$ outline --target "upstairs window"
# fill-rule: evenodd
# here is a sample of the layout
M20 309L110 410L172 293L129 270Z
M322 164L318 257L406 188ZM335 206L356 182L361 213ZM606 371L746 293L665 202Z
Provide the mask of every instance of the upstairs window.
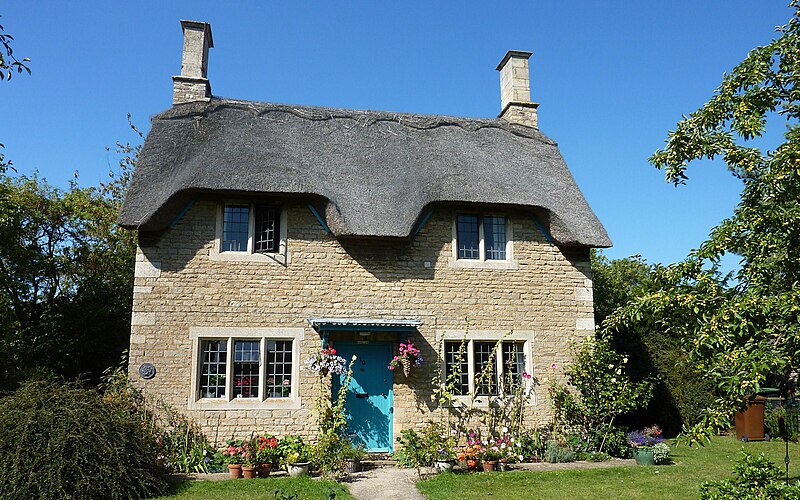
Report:
M457 259L462 260L489 261L503 261L508 260L508 242L506 217L497 215L457 214L456 226Z
M282 223L281 207L275 204L263 203L248 204L244 203L227 203L222 206L222 212L217 233L219 240L218 253L231 255L264 254L278 254L282 252L281 244L285 244L286 235Z

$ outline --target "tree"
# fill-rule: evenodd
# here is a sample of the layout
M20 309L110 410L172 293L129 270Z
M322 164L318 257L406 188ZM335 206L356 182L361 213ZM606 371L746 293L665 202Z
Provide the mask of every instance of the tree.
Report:
M713 386L690 365L681 339L662 330L655 322L643 319L627 328L617 328L609 338L609 343L616 351L629 357L628 370L632 379L637 381L653 377L653 395L648 405L618 419L619 424L632 428L641 428L657 423L667 435L673 436L679 433L683 425L692 425L698 422L707 403L714 399ZM596 324L601 326L604 320L619 308L638 298L659 290L661 285L656 278L660 266L649 264L639 256L610 260L599 251L592 250L591 258Z
M99 187L79 188L74 180L68 190L55 189L37 176L10 176L0 173L0 355L5 355L0 372L0 387L11 387L26 376L26 372L42 368L69 377L85 374L96 380L107 367L115 364L129 342L135 246L134 233L118 228L116 221L122 199L139 147L119 143L117 151L122 154L119 170Z
M13 55L13 50L11 45L14 40L13 36L5 32L4 26L0 25L0 44L2 44L2 50L0 50L0 80L7 79L11 79L14 70L21 74L25 70L29 75L31 71L25 63L30 61L29 57L20 60Z
M721 395L705 412L700 423L683 430L691 443L709 438L712 433L729 426L732 415L766 384L779 386L786 392L792 391L800 360L800 127L800 8L795 0L789 5L795 10L788 24L777 29L779 36L769 44L752 50L724 79L712 98L701 108L679 122L675 131L669 133L665 149L656 151L649 160L658 168L665 170L667 180L677 185L686 183L688 165L692 160L722 158L730 171L744 183L740 202L732 215L711 231L708 240L681 262L656 271L663 288L635 300L612 315L606 323L608 329L628 328L644 317L652 317L663 330L682 339L692 364L712 381ZM751 142L765 133L768 120L785 120L785 141L775 151L762 151ZM741 257L741 267L732 286L718 271L719 259L728 252Z

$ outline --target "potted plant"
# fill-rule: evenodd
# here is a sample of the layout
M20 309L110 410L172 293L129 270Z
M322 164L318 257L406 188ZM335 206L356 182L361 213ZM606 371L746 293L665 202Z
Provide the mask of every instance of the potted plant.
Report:
M458 455L458 460L464 462L468 470L477 470L479 456L478 455L481 449L480 444L469 444L461 449Z
M286 465L287 471L291 477L299 477L308 474L309 466L309 449L300 436L286 436L281 441L279 447L283 460Z
M630 432L627 437L630 445L632 448L633 455L638 465L655 465L653 446L663 441L663 437L661 437L662 431L657 425L653 425L642 430Z
M354 445L350 440L344 439L342 445L342 457L346 460L348 474L362 471L361 462L366 458L367 454L363 445Z
M255 460L258 467L258 473L259 477L268 477L275 463L279 461L280 455L278 446L280 442L273 436L268 434L264 436L257 436L254 440L254 446L256 458Z
M482 462L483 470L486 472L491 472L495 471L499 459L501 459L502 455L499 448L494 445L491 446L483 447L480 453L480 457Z
M455 457L455 453L453 449L446 446L442 446L435 450L434 455L434 466L437 472L450 472L453 470Z
M412 366L416 366L418 367L423 365L423 359L421 355L421 351L413 345L409 338L406 343L400 343L399 354L394 356L387 369L394 371L396 368L401 367L404 374L407 378L409 376Z
M244 461L244 451L243 442L240 440L226 440L226 446L222 448L221 453L229 471L230 477L233 479L237 479L242 477L242 464Z

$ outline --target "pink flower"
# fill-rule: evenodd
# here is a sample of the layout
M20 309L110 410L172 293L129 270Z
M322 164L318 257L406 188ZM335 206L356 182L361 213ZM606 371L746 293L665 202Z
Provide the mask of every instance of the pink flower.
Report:
M555 369L557 366L558 365L554 362L553 362L550 367L552 368L550 369Z

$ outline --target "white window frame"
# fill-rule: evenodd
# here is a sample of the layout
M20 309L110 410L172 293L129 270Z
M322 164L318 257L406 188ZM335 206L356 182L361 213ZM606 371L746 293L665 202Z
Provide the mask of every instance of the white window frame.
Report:
M455 268L473 269L477 268L500 269L517 269L518 265L514 258L513 249L513 224L511 219L507 214L492 212L478 212L466 210L458 210L453 217L452 228L452 250L450 260L450 267ZM479 217L478 231L479 245L479 259L463 259L458 256L458 215L473 215ZM505 250L506 258L503 260L490 260L486 259L484 228L483 219L486 217L503 217L505 220L506 246Z
M442 330L437 332L437 338L441 344L440 361L440 368L443 375L447 373L445 350L445 342L457 342L466 341L466 354L468 369L468 382L469 394L453 396L454 403L465 406L473 402L473 394L475 390L475 380L476 376L474 358L474 342L524 342L523 352L525 357L525 372L534 376L532 355L533 351L534 331L515 330L511 332L496 330ZM497 395L489 395L475 396L474 401L475 406L480 407L488 406L490 401L501 399L507 396L500 386ZM535 395L533 389L533 379L522 379L525 386L525 392L530 394L530 398L525 402L526 406L535 404ZM502 359L502 350L499 355L495 355L496 370L498 374L503 374Z
M279 243L277 252L254 252L255 226L255 206L263 202L235 200L226 200L218 204L216 212L215 237L214 245L210 252L210 260L223 261L240 261L274 263L285 266L291 263L288 250L287 211L284 205L276 204L280 212L279 217ZM222 243L224 227L224 208L229 205L245 205L249 207L248 222L248 236L247 249L243 251L222 251Z
M232 409L301 409L300 384L300 346L304 337L304 328L229 327L190 327L189 334L192 345L192 372L191 387L188 403L189 409L227 410ZM236 340L260 340L259 363L259 396L254 398L233 398L233 347ZM292 340L292 371L291 392L289 397L265 397L265 355L267 340ZM227 340L226 381L226 394L224 398L203 398L200 393L200 373L202 368L200 347L203 340Z

